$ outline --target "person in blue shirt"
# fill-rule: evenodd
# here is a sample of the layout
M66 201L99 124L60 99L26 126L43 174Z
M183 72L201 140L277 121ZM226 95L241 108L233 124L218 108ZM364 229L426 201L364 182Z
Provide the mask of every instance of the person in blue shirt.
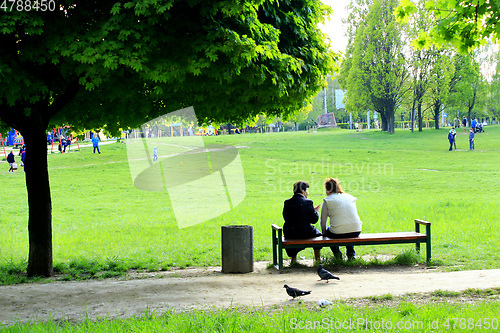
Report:
M452 151L454 142L455 141L455 137L453 131L454 133L454 129L453 128L451 129L450 130L448 134L448 138L450 145L449 151Z
M476 130L477 121L476 118L474 118L471 123L471 126L474 131Z
M470 150L474 150L474 136L475 136L474 132L474 128L471 128L470 131L469 136Z
M26 151L25 145L23 145L20 150L19 152L19 156L21 156L21 161L20 166L23 166L24 165L25 155L25 149Z
M21 162L22 160L21 164L23 167L24 172L26 172L25 165L26 149L24 146L21 153Z
M158 153L156 145L153 150L153 161L157 161L158 159Z
M93 152L95 153L97 148L97 151L100 155L99 146L99 139L97 135L98 134L94 134L92 138L92 141L94 150Z

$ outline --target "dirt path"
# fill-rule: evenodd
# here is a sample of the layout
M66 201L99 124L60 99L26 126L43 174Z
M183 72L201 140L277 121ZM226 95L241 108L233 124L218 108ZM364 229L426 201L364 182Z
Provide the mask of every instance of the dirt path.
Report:
M255 263L254 272L246 274L222 274L220 267L194 268L155 273L135 274L125 279L111 279L99 281L71 282L56 282L41 284L28 284L0 287L0 323L9 324L16 320L23 322L34 320L62 319L79 320L84 318L123 317L142 314L148 309L160 313L169 308L182 310L220 308L224 307L285 305L291 302L283 288L284 284L313 292L303 299L308 301L329 300L363 297L388 294L397 295L438 290L461 291L470 288L486 289L500 287L500 269L475 271L447 272L419 267L409 268L365 268L343 269L335 273L341 280L328 283L318 282L314 267L296 268L280 273L273 269L266 269L267 262Z

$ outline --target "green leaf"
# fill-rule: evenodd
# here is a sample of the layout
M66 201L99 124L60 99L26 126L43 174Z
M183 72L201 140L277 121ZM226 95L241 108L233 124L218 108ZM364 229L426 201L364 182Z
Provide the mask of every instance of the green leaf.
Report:
M112 8L111 10L111 14L114 15L116 15L120 13L121 7L121 3L115 3Z

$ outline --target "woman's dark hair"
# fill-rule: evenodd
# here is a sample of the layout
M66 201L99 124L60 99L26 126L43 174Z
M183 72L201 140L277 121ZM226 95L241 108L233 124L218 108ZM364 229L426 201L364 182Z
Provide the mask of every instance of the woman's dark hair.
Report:
M306 191L309 187L309 183L308 183L304 181L299 181L295 183L294 184L293 193L296 194L300 194L303 192L301 191Z
M334 178L327 178L325 182L325 190L331 193L344 193L339 180Z

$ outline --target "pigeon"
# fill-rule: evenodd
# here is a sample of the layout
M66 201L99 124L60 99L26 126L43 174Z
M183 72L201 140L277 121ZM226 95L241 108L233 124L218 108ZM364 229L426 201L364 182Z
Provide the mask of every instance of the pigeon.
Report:
M284 288L286 288L286 293L294 299L301 296L307 295L311 293L311 291L304 291L294 288L287 286L289 285L284 285Z
M320 265L322 264L318 265L318 274L320 278L321 279L317 281L326 280L326 283L330 282L329 281L329 279L335 279L340 280L340 278L336 276L335 276L325 269L324 269L322 265Z
M318 301L318 305L321 307L323 307L333 304L333 303L325 299L322 299Z

